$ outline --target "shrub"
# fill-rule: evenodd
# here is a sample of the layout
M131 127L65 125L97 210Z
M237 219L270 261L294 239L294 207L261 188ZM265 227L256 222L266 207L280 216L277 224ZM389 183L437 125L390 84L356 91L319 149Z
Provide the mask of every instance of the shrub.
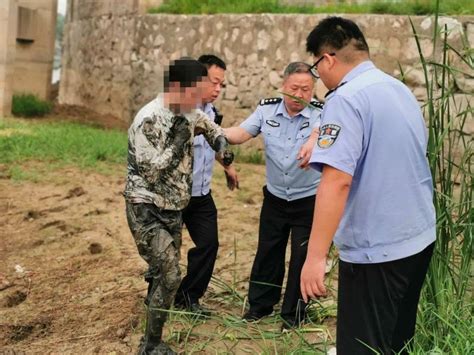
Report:
M43 116L49 113L52 109L52 105L50 102L44 101L38 98L32 94L21 94L17 95L13 95L12 107L12 111L13 115L17 116L26 117L38 117Z

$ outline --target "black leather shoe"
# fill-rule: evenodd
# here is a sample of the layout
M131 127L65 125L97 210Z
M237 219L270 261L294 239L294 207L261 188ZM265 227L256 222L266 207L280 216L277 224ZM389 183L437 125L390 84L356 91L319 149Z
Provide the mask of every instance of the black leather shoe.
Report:
M193 313L194 316L209 318L211 314L211 311L200 305L199 302L195 302L188 305L187 305L180 303L175 303L174 307L175 309L184 311L189 313Z
M303 322L305 321L302 319L298 321L298 320L283 319L281 330L282 333L288 332L296 329L302 326Z
M197 302L193 302L195 303L191 303L186 309L187 311L192 313L199 317L205 318L209 318L211 315L211 311L207 309L201 305Z
M242 318L244 320L250 322L255 322L268 315L272 313L270 312L271 313L266 312L268 313L254 311L250 309L250 310L245 313Z

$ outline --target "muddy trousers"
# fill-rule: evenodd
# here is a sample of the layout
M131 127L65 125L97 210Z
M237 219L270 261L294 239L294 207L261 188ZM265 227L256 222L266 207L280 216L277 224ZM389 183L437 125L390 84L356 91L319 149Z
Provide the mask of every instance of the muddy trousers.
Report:
M299 323L304 319L306 305L302 298L300 290L300 273L306 257L308 241L311 229L315 199L315 195L291 201L283 200L273 195L264 187L264 198L260 218L258 246L251 273L249 287L249 301L251 310L261 314L270 314L280 299L285 272L285 257L287 244L291 233L291 251L286 288L281 309L281 317L289 323Z
M128 223L140 255L148 264L149 268L144 278L149 282L148 292L145 302L148 306L147 313L147 324L145 336L145 341L156 343L161 342L162 329L180 283L179 254L181 243L182 216L180 211L173 211L161 210L154 205L141 203L133 204L126 202L126 210Z

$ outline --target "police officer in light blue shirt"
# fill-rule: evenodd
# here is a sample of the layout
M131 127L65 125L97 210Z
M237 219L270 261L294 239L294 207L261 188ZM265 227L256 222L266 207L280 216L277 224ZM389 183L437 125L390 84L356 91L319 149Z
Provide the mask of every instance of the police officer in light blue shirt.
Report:
M192 196L188 205L183 211L183 221L195 246L188 250L187 265L187 272L180 285L175 298L175 307L191 312L204 317L210 315L210 311L203 307L199 301L207 289L214 269L219 244L218 239L217 210L211 192L210 187L215 158L215 153L202 135L196 135L194 139L193 175ZM222 116L212 104L218 97L224 84L224 78L226 66L222 60L214 55L207 54L200 57L198 61L207 67L209 90L205 94L201 108L214 122L221 124ZM238 177L235 169L232 165L226 166L219 161L224 168L229 189L238 188Z
M369 59L369 50L363 34L354 22L337 17L322 20L308 36L307 48L317 59L312 68L313 75L321 78L330 91L326 97L318 141L310 160L311 167L322 172L322 176L306 261L301 276L301 288L304 299L324 295L326 291L323 283L328 250L332 240L339 250L337 354L371 354L375 351L385 354L404 352L414 333L419 295L432 253L436 234L436 221L433 203L433 183L426 156L427 132L419 104L408 88L399 81L377 69Z
M194 138L194 149L193 172L192 196L197 197L207 195L210 191L210 184L212 177L215 159L215 153L202 135L199 135ZM215 121L216 115L216 109L211 102L204 104L201 108L209 117L213 121Z
M312 220L316 188L319 182L319 172L303 169L308 161L317 136L321 106L319 102L313 102L313 106L306 106L301 100L310 102L314 86L314 80L309 72L309 65L301 62L289 64L284 73L283 92L292 96L285 95L281 98L262 99L256 110L238 127L233 127L225 130L226 136L231 144L240 144L259 134L263 135L265 146L266 172L266 185L263 190L264 196L260 219L258 246L250 277L249 292L249 300L250 308L243 318L248 321L255 321L271 313L275 304L279 302L285 270L285 250L291 232L291 254L286 289L281 310L283 321L282 330L299 326L305 315L305 305L302 301L299 285L300 271L305 259L308 239Z

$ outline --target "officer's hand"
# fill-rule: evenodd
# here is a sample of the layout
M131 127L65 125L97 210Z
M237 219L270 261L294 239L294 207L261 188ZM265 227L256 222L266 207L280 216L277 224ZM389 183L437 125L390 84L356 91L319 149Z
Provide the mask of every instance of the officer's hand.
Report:
M236 170L235 169L231 164L230 166L226 167L225 170L225 174L227 182L227 186L231 191L235 189L235 188L239 189L239 182Z
M173 125L170 130L170 137L172 141L174 146L182 147L185 143L189 141L191 137L191 132L189 126L189 122L183 115L179 115L174 117L174 121Z
M308 302L310 298L314 298L326 295L326 289L324 283L325 274L326 266L326 257L322 258L307 258L303 266L301 273L300 279L300 283L301 293L304 301Z
M314 128L313 132L307 141L301 148L297 156L297 160L300 160L299 167L306 170L309 168L309 161L311 157L314 146L316 144L317 138L319 134L319 130Z

